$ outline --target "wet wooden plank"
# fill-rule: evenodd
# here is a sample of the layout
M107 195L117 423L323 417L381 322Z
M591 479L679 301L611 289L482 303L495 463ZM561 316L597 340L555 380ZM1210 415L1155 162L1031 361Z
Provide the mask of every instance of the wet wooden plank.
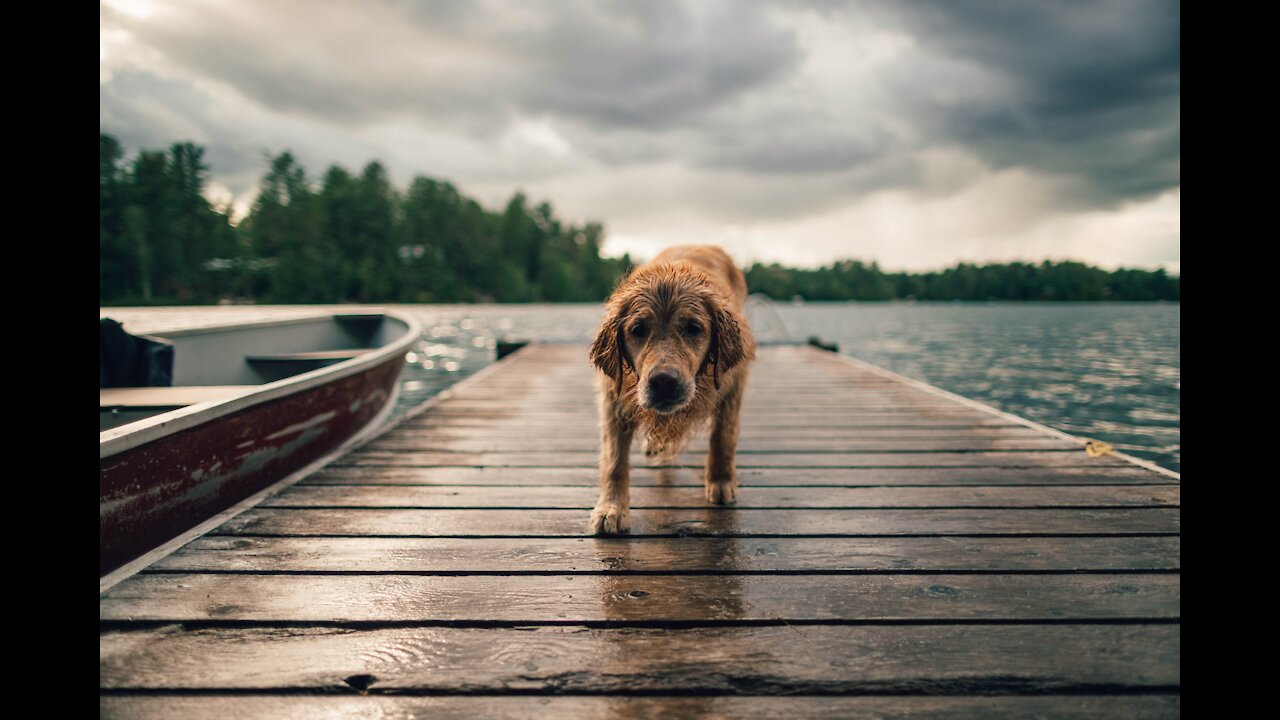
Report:
M179 625L143 630L107 630L100 635L100 687L107 689L288 689L352 693L352 677L373 692L521 692L562 693L875 694L1058 693L1148 689L1172 693L1180 681L1180 631L1177 625L1070 625L804 626L609 629L574 627L498 628L405 627L365 630L339 627L225 628L186 629Z
M761 453L794 453L801 452L827 454L853 451L868 452L888 452L907 451L944 452L1059 450L1080 451L1080 445L1056 438L1041 436L990 437L986 436L940 435L920 438L866 438L854 437L832 438L743 438L736 451L739 457ZM383 452L502 453L599 453L599 440L593 435L567 435L553 438L529 437L447 439L432 435L415 436L402 434L380 440L367 446L367 452ZM706 437L698 437L685 446L688 453L706 453L709 446ZM641 456L640 443L634 443L632 449L633 456Z
M799 468L739 469L739 482L745 487L839 486L844 487L884 486L1101 485L1160 484L1177 485L1177 481L1133 465L1093 468L954 467L946 468ZM484 485L507 486L598 486L598 471L594 468L384 467L374 468L330 466L302 481L298 485ZM657 469L638 467L632 469L631 487L703 487L701 469L679 468Z
M853 536L886 535L1083 535L1178 534L1180 511L1166 508L1052 509L775 510L706 508L636 510L631 513L631 534L665 536L706 535L778 535ZM588 517L583 510L535 509L516 510L496 509L283 509L255 508L233 518L211 534L295 535L299 536L360 535L439 537L490 536L585 536Z
M819 453L744 453L737 456L736 467L741 468L766 467L1031 467L1100 467L1129 465L1123 460L1106 456L1091 458L1082 449L1030 452L935 452L861 453L841 452ZM368 450L345 457L335 462L335 466L429 467L435 466L538 467L597 467L598 452L504 452L482 453L452 452L401 452ZM672 466L701 467L706 457L702 453L684 452L675 457Z
M890 415L919 414L951 414L958 411L955 404L943 402L912 402L884 400L862 402L852 399L798 402L793 399L781 402L762 399L753 401L744 399L743 412L762 412L767 415L821 412L832 414L856 413ZM462 399L451 399L440 403L440 410L445 412L496 411L511 414L556 415L590 417L595 417L597 410L595 402L589 398L571 402L555 402L508 400L478 401Z
M927 410L890 406L879 408L858 407L836 408L819 408L779 406L757 409L742 420L755 424L768 426L774 423L801 424L808 418L810 424L849 421L874 421L878 424L910 422L916 419L929 419L951 423L982 420L985 414L960 405L953 405ZM492 409L445 406L432 413L438 417L523 421L543 426L559 423L573 423L584 426L592 424L596 418L594 407L587 409L519 408L495 405Z
M298 572L543 573L605 572L644 573L887 572L924 571L936 572L993 571L1058 572L1168 570L1179 569L1180 537L1070 537L1036 538L1004 537L968 538L949 537L863 538L497 538L253 537L220 536L200 538L151 566L148 571L183 572Z
M828 402L866 403L871 404L910 403L945 406L947 400L934 394L909 388L885 386L874 388L839 382L828 377L831 382L818 381L807 384L779 382L773 376L768 384L748 385L744 399L763 402L777 398L790 399L793 404ZM448 398L448 402L465 402L479 406L487 403L497 406L510 407L515 403L532 406L541 404L565 407L590 407L591 393L595 388L594 368L583 366L579 371L592 377L588 382L563 376L547 377L542 372L528 376L538 388L520 384L479 388L453 394ZM769 370L752 372L753 376Z
M742 485L735 506L741 508L881 508L904 507L1068 507L1176 506L1179 502L1180 486L1168 485L1014 487L852 488L754 488ZM370 487L297 485L261 503L258 507L349 507L452 508L483 507L528 508L577 508L589 510L594 507L599 491L590 487L380 486ZM631 491L630 508L702 508L708 506L702 488L636 487Z
M842 413L836 414L796 413L764 416L756 414L741 417L742 429L765 431L812 428L823 429L907 428L992 427L1004 428L1023 427L1000 417L969 410L958 411L951 413L928 416L863 413ZM598 432L597 420L577 414L573 415L524 416L512 413L493 412L481 413L453 413L434 411L405 422L401 427L405 430L420 430L440 428L472 428L491 429L497 432L528 431L530 422L546 423L553 422L558 431Z
M1112 696L1091 695L946 697L731 696L677 697L589 696L371 696L271 696L109 695L100 699L100 719L170 720L177 717L192 720L346 720L383 720L387 718L459 720L522 720L526 718L753 718L764 720L879 718L886 720L939 720L943 718L982 717L991 720L1021 720L1031 717L1047 720L1081 720L1108 717L1148 720L1179 717L1181 699L1176 695Z
M996 575L992 574L868 575L514 575L510 576L143 574L125 580L100 598L100 620L158 621L349 622L406 623L477 621L509 624L610 622L869 621L1046 621L1121 619L1175 619L1179 616L1180 582L1176 575L1150 574L1086 575Z
M761 423L741 426L740 439L766 440L814 437L845 438L873 438L916 439L932 437L989 437L1006 439L1017 438L1044 437L1043 433L1031 428L1015 425L999 425L960 422L950 425L917 425L913 424L853 426L809 426L793 425L771 426ZM456 440L472 440L496 437L517 439L530 436L530 428L526 426L522 435L513 423L502 425L495 424L451 426L445 422L423 427L415 426L413 432L385 434L382 439L409 438L434 438ZM578 427L598 427L595 421L588 423L579 421ZM698 436L709 431L709 426L704 426L697 431Z
M740 434L740 444L779 441L827 439L834 441L883 439L896 440L979 438L1007 440L1045 437L1043 433L1024 427L962 425L950 427L874 427L852 428L794 427L772 428L760 427L744 428ZM440 426L418 431L391 434L365 446L374 449L386 443L392 446L411 441L445 441L454 442L497 441L501 442L528 440L531 434L529 428L476 426L464 427ZM705 428L693 440L705 441Z
M881 393L871 394L842 391L838 388L830 388L810 393L781 386L769 393L753 392L749 389L744 397L744 408L754 411L813 409L829 412L848 410L867 412L880 411L900 412L904 409L927 412L955 410L962 407L946 399L922 393L910 395ZM449 411L562 413L595 415L597 408L593 386L574 388L559 385L554 392L531 396L523 393L502 394L489 398L480 398L459 394L440 401L440 409Z

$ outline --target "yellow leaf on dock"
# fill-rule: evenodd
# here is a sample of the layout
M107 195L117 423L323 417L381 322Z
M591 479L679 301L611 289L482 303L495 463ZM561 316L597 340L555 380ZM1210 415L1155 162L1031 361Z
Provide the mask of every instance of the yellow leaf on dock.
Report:
M1104 442L1095 440L1086 441L1084 448L1087 454L1091 457L1098 457L1109 454L1114 453L1114 447Z

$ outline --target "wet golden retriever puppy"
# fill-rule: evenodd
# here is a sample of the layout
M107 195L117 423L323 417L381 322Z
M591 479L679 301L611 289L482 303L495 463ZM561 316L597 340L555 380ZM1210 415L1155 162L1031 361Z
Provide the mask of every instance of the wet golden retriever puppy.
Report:
M736 496L735 452L739 433L739 416L749 360L754 359L755 344L743 312L747 294L745 277L723 250L713 246L680 246L667 249L624 279L609 298L604 321L588 355L598 370L602 442L600 465L600 497L589 519L592 534L617 534L629 531L629 451L636 429L645 430L645 455L670 461L693 431L710 421L710 446L704 474L705 498L715 504L733 503Z

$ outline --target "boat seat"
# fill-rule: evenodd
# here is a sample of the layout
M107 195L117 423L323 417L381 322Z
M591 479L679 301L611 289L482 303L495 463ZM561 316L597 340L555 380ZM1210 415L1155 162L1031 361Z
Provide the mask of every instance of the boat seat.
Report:
M191 386L100 388L100 408L115 407L182 407L212 400L220 399L259 388L254 385L234 385L230 386Z
M246 360L253 362L297 362L343 360L354 358L374 350L376 348L358 348L354 349L342 349L306 352L273 354L269 355L252 355L246 356Z

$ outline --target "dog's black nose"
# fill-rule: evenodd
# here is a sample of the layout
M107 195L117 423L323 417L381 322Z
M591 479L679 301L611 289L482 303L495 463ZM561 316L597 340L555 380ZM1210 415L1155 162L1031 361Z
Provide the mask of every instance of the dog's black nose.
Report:
M648 381L649 389L649 395L652 402L662 405L671 403L679 400L681 384L679 376L674 372L666 369L654 371L650 376Z

